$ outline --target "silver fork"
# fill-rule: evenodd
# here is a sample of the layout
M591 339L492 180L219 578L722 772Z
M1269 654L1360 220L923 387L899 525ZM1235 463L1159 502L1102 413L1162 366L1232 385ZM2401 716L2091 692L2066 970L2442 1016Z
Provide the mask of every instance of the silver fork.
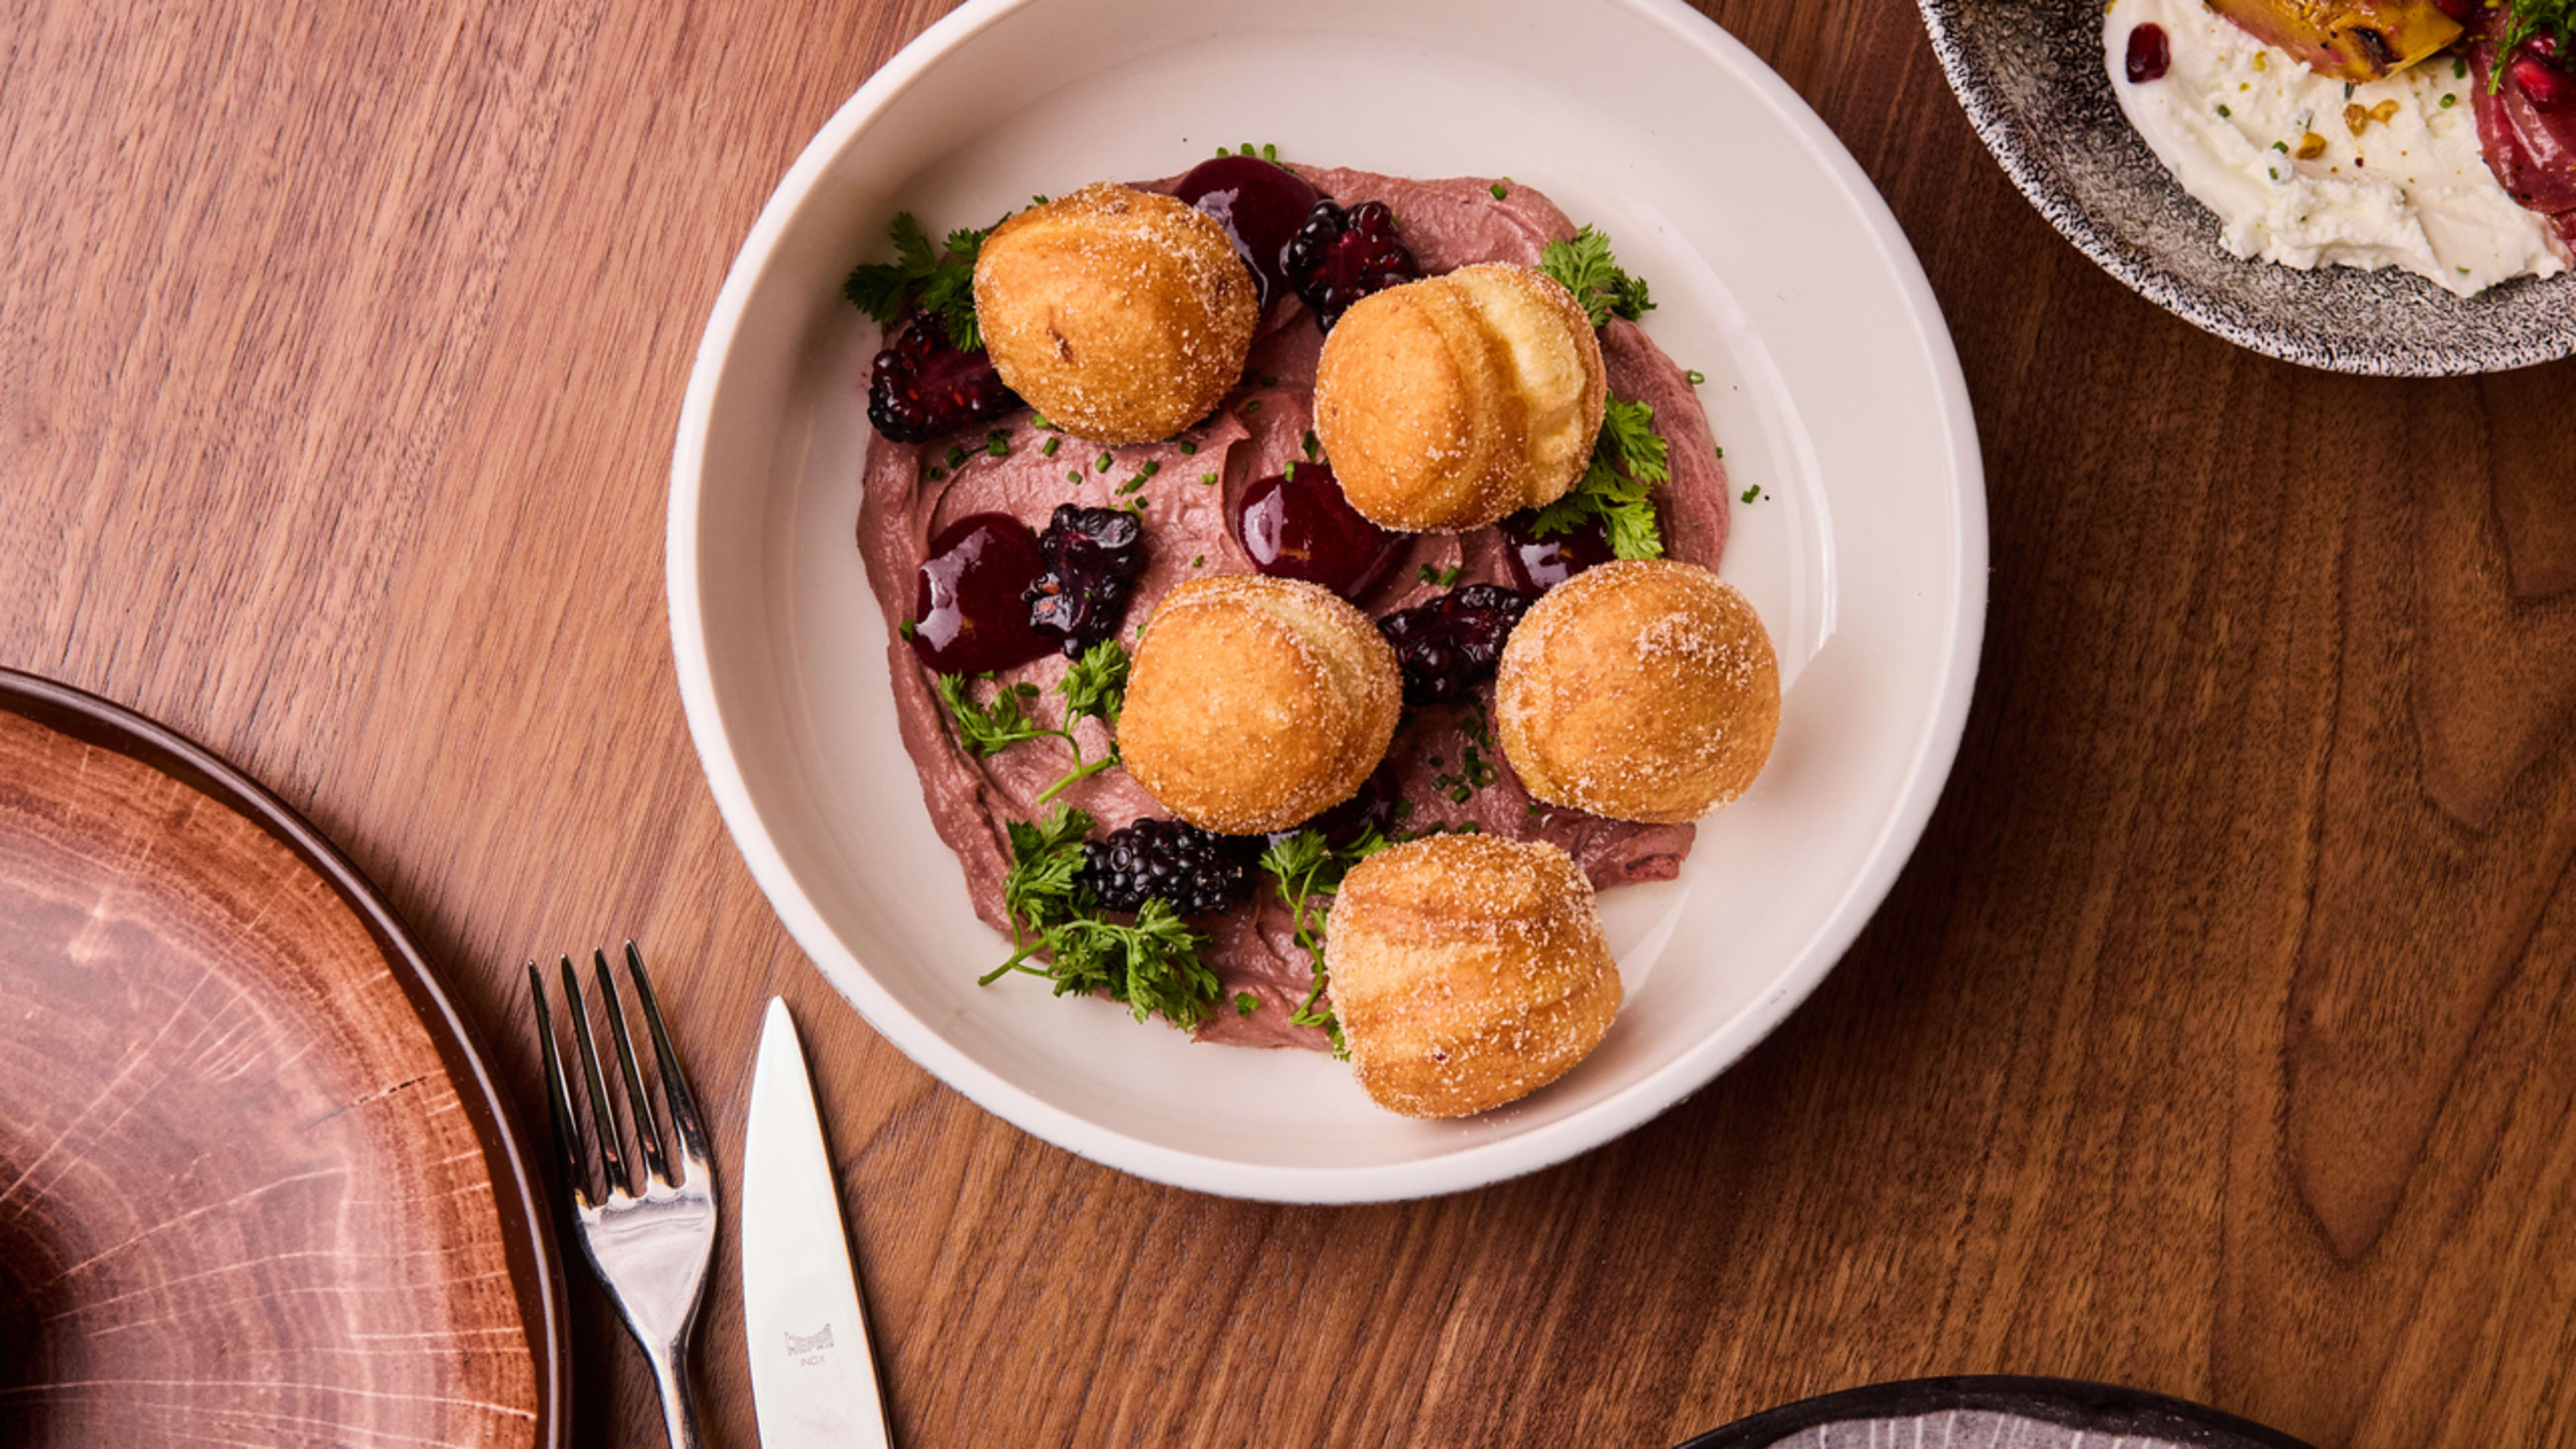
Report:
M629 1034L622 1001L604 951L594 951L595 975L603 995L646 1177L640 1193L617 1127L575 969L568 955L562 958L561 973L596 1131L607 1197L596 1201L590 1196L588 1158L557 1048L552 1018L538 965L528 964L561 1171L585 1253L655 1373L671 1449L698 1449L701 1443L686 1370L718 1222L707 1137L679 1065L637 948L627 941L625 959L654 1045L681 1172L674 1178Z

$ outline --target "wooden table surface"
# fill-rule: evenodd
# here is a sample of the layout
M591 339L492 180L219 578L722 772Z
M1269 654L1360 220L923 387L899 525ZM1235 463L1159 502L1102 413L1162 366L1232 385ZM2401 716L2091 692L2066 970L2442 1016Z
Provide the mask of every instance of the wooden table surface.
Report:
M760 1002L784 992L809 1032L901 1443L1641 1444L1668 1442L1769 1404L1871 1380L1960 1372L2071 1374L2192 1396L2333 1446L2522 1446L2576 1432L2576 613L2576 363L2450 383L2340 379L2242 353L2150 307L2083 260L2011 189L1946 92L1913 9L1895 0L1717 0L1703 5L1814 103L1889 199L1939 292L1976 400L1992 502L1992 605L1972 718L1939 813L1879 916L1814 998L1732 1072L1632 1136L1550 1172L1436 1202L1318 1210L1224 1201L1130 1180L1024 1136L925 1076L842 1005L777 924L721 828L682 721L666 638L661 545L669 443L695 341L735 246L797 149L870 71L946 7L940 0L335 4L189 0L152 8L34 0L0 25L0 659L144 710L235 760L334 835L416 926L527 1107L538 1103L520 960L631 933L652 948L730 1173ZM584 1278L575 1305L581 1442L656 1444L647 1379ZM700 1354L716 1444L754 1443L734 1282L720 1268Z

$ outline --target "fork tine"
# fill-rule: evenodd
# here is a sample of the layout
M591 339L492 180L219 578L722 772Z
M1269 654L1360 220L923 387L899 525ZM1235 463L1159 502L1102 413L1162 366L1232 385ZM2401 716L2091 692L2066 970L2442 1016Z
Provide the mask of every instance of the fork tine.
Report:
M652 1181L671 1185L665 1156L653 1110L638 1067L622 1001L603 950L594 949L595 976L604 993L612 1026L612 1040L629 1097L632 1119L646 1172Z
M561 975L572 1016L590 1102L598 1127L605 1179L611 1195L622 1192L632 1195L636 1189L620 1145L620 1139L596 1051L586 1007L572 962L567 954L561 958Z
M709 1143L658 1006L637 947L631 939L625 942L625 957L656 1050L674 1133L684 1156L702 1163L710 1159Z
M574 1119L558 1053L555 1032L540 970L532 959L527 964L535 1013L539 1028L547 1097L563 1183L579 1206L589 1207L588 1182L579 1129Z

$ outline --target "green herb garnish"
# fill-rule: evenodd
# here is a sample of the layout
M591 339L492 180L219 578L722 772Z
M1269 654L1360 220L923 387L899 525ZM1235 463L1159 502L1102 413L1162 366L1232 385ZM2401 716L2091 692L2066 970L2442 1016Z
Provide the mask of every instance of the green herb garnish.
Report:
M953 346L964 352L983 346L973 301L972 282L975 260L990 230L960 229L948 233L944 256L911 212L897 214L890 231L898 256L897 262L863 264L851 271L842 288L846 299L883 325L891 325L909 305L940 317Z
M1138 1022L1159 1014L1176 1027L1192 1030L1212 1015L1221 996L1220 980L1200 955L1205 939L1189 928L1163 899L1148 899L1129 924L1109 919L1077 882L1094 817L1073 807L1059 806L1040 823L1011 822L1008 827L1013 858L1003 886L1004 906L1013 923L1015 951L1011 958L981 978L982 985L1015 971L1052 980L1055 995L1099 993L1127 1005Z
M2508 18L2491 63L2488 87L2490 95L2500 92L2502 82L2514 59L2529 42L2545 41L2558 53L2564 53L2576 39L2576 0L2503 0Z
M960 743L976 758L985 758L1021 743L1042 738L1061 738L1073 752L1073 767L1038 796L1035 804L1045 804L1071 784L1119 763L1115 747L1098 759L1086 762L1074 727L1084 718L1094 718L1113 728L1119 718L1130 662L1124 649L1114 638L1095 645L1074 661L1054 690L1064 701L1061 725L1046 725L1028 712L1028 703L1039 695L1036 685L1024 682L998 691L990 704L978 704L973 698L970 681L960 674L938 674L933 687L953 719Z
M1272 843L1260 858L1259 867L1274 877L1279 898L1290 909L1297 943L1309 953L1312 977L1309 994L1289 1018L1293 1024L1324 1028L1337 1057L1347 1058L1348 1051L1340 1024L1331 1009L1320 1004L1326 985L1322 936L1329 902L1321 899L1335 893L1351 866L1392 844L1372 825L1350 844L1335 849L1318 830L1306 829Z
M1606 404L1604 425L1595 444L1588 471L1564 497L1539 511L1530 528L1534 538L1575 532L1598 518L1604 525L1614 554L1621 559L1661 558L1665 550L1650 492L1670 478L1666 441L1654 429L1652 404L1612 399Z
M1654 308L1646 281L1620 269L1606 236L1587 224L1569 241L1550 241L1541 252L1540 269L1571 291L1597 329L1615 315L1633 321Z

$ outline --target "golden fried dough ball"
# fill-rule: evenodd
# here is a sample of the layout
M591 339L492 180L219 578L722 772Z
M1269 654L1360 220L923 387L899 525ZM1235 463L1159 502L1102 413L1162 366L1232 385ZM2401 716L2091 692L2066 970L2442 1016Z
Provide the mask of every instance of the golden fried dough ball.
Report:
M1163 439L1207 415L1241 376L1259 315L1253 280L1218 222L1175 198L1100 182L1010 217L993 230L980 249L973 284L978 319L993 362L1004 382L1052 422L1079 438L1115 444Z
M1531 268L1486 263L1366 296L1346 311L1325 341L1315 388L1315 431L1352 507L1382 527L1408 531L1472 529L1562 497L1585 470L1606 409L1606 372L1598 340L1582 307L1561 284Z
M1432 836L1383 850L1351 869L1333 903L1326 930L1326 962L1332 999L1359 1083L1380 1106L1411 1117L1453 1117L1486 1110L1526 1095L1567 1072L1602 1041L1621 1003L1622 987L1598 917L1594 889L1566 852L1548 843L1454 834Z
M1542 800L1617 819L1664 823L1687 822L1742 794L1763 767L1777 732L1781 697L1776 656L1760 620L1741 592L1695 565L1659 560L1614 562L1588 569L1545 594L1518 624L1506 643L1497 674L1497 720L1502 747L1526 789Z
M1393 652L1371 619L1329 589L1307 582L1256 575L1232 575L1187 581L1164 596L1137 648L1117 732L1126 771L1180 820L1221 833L1252 834L1287 829L1352 796L1386 753L1401 709L1401 680Z

